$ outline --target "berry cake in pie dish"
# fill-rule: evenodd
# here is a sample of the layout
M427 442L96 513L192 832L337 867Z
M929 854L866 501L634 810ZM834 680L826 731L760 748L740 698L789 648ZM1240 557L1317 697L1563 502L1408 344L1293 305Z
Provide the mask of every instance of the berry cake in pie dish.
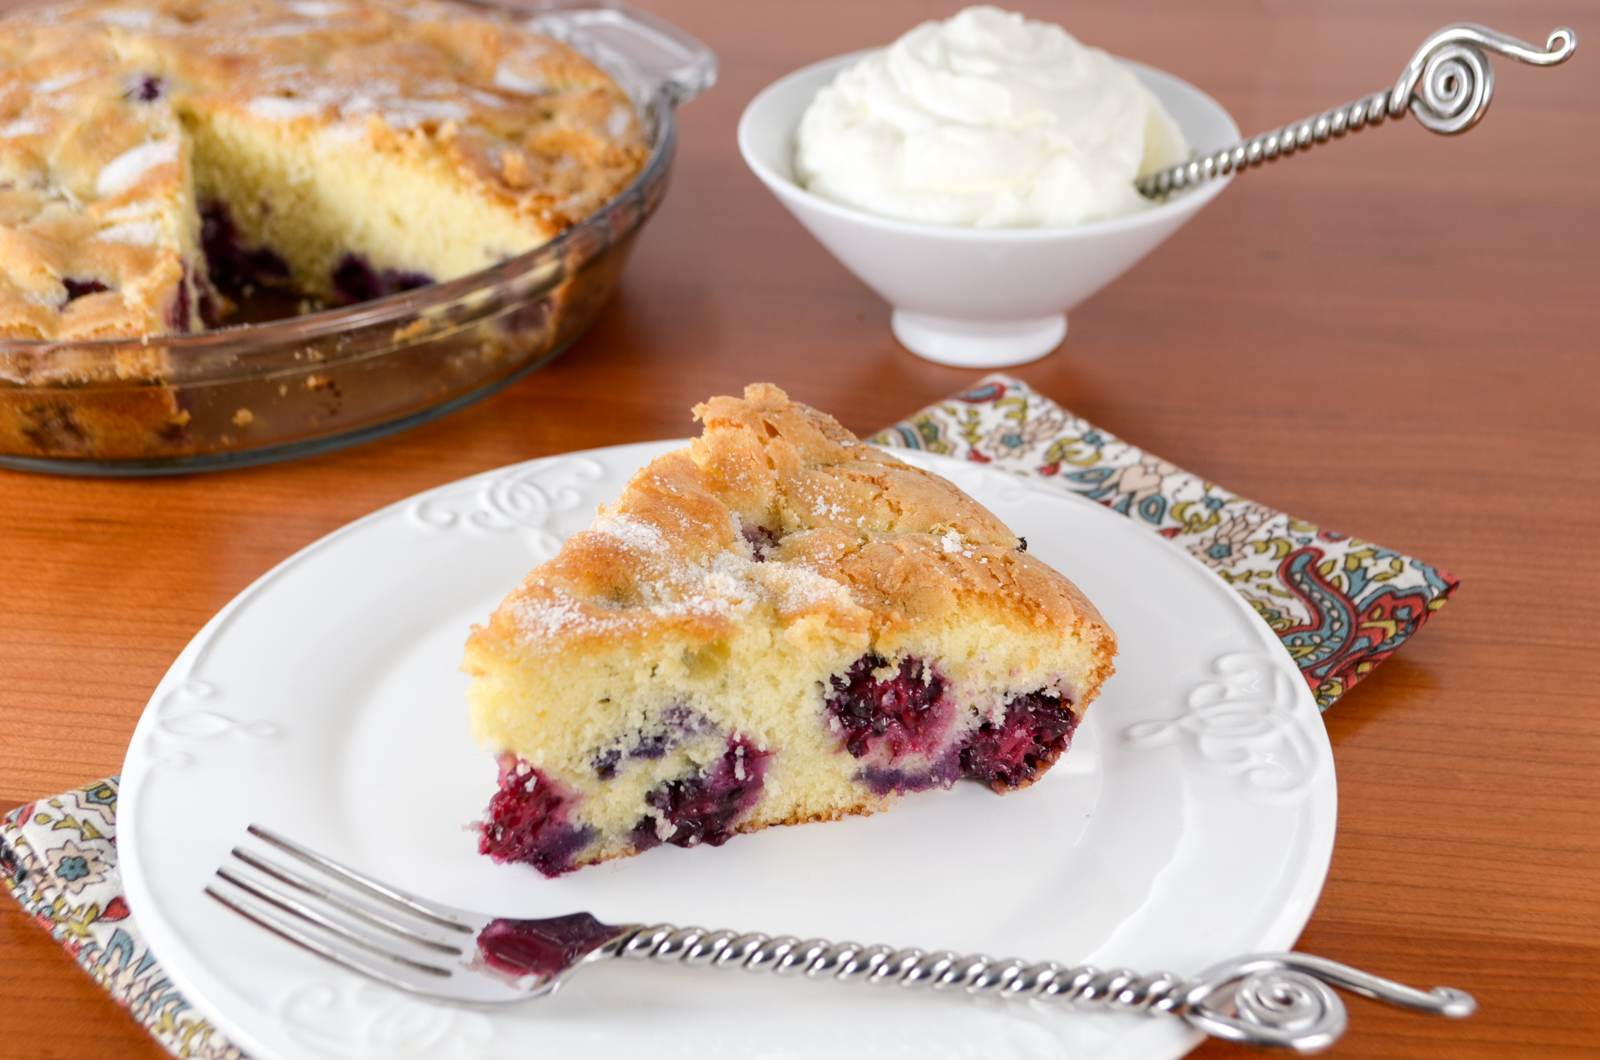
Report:
M35 338L134 337L195 330L218 323L226 303L214 290L273 284L325 303L358 301L474 272L540 245L611 198L638 171L647 149L630 97L609 76L569 47L485 9L434 0L111 0L26 10L0 21L0 257L0 335Z
M437 402L463 386L464 357L525 363L531 354L570 340L608 295L630 236L664 188L660 125L610 73L541 29L555 19L448 0L88 0L17 9L0 21L0 455L153 459L292 431L286 418L263 415L281 400L314 406L295 414L322 429L330 419L360 421L366 404L402 404L409 395L360 395L309 362L372 355L380 339L401 347L444 332L458 341L416 369L430 375L409 385ZM490 277L466 300L394 320L386 330L313 349L320 324L291 319L203 336L220 325L285 316L365 301L470 276ZM519 274L500 267L612 213L610 222ZM275 378L248 395L225 394L214 386L253 367ZM487 344L465 334L464 322L494 312L499 326ZM364 389L386 386L369 365L351 375ZM298 359L301 378L252 355ZM491 300L531 297L541 299L508 313ZM584 270L613 245L620 260Z
M480 850L501 862L525 862L548 876L668 844L720 844L738 832L885 810L897 796L971 780L1002 794L1033 784L1066 750L1078 721L1112 671L1116 639L1096 610L1069 580L1035 558L997 518L947 481L860 442L829 416L792 401L775 386L755 385L736 397L715 397L694 410L705 429L688 447L657 458L634 477L618 500L525 579L468 640L465 659L474 736L499 758L499 782L481 826Z

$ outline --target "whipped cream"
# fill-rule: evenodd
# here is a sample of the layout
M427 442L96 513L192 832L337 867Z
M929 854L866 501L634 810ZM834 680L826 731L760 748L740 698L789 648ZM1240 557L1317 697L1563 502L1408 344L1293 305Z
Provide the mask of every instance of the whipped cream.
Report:
M1134 188L1135 177L1188 157L1188 148L1174 121L1135 76L1103 51L1085 46L1059 27L986 6L968 8L946 21L920 24L888 47L850 66L818 93L799 123L795 163L799 182L814 193L873 213L922 222L983 227L1063 226L1138 211L1150 205Z

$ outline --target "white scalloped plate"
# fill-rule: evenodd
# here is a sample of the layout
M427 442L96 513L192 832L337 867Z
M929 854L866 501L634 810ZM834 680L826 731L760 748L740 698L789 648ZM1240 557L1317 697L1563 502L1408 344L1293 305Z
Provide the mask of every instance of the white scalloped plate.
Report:
M757 1057L1165 1058L1181 1055L1198 1039L1179 1022L714 971L619 965L586 970L556 998L498 1011L426 1003L349 975L254 928L203 897L202 886L250 821L262 822L402 886L459 905L526 917L584 909L612 921L662 921L1194 973L1219 958L1290 947L1314 906L1331 855L1336 803L1331 749L1309 691L1277 639L1227 586L1170 543L1095 505L989 469L918 453L897 454L946 475L998 514L1095 600L1120 636L1119 666L1061 764L1031 789L999 799L977 785L909 797L890 814L743 836L719 849L662 849L551 881L479 858L466 823L478 817L494 783L494 763L468 739L458 661L466 630L649 459L679 443L649 443L560 456L465 479L377 512L313 544L262 577L212 619L176 660L142 715L124 766L118 839L129 902L174 983L255 1058L612 1056Z

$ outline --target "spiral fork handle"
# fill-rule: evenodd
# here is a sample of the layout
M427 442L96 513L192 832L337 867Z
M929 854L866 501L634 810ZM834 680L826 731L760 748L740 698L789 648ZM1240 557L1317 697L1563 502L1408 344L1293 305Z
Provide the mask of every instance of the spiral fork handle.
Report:
M1552 66L1566 61L1576 49L1576 31L1564 26L1551 31L1544 48L1474 23L1458 23L1439 29L1422 43L1393 86L1335 108L1141 177L1135 184L1142 195L1158 199L1179 190L1250 168L1409 113L1429 131L1451 135L1463 132L1480 122L1492 99L1495 75L1485 52L1493 52L1534 66Z
M1376 1000L1459 1019L1477 1008L1471 996L1448 987L1421 991L1327 959L1296 953L1254 955L1215 965L1189 981L1163 971L1145 975L1128 969L992 958L986 955L904 948L657 924L630 928L604 947L599 956L706 966L729 966L784 976L889 984L1013 1000L1062 1001L1084 1008L1179 1017L1205 1034L1233 1041L1313 1052L1329 1047L1344 1031L1348 1016L1332 984Z

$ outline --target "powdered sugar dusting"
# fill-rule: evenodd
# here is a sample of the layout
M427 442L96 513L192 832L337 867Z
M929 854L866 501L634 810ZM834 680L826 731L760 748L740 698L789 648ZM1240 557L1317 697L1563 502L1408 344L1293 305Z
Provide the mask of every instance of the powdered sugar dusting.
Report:
M848 590L844 585L800 564L769 561L760 565L760 570L754 573L764 582L777 610L783 613L799 612L829 605L846 605L851 602Z
M397 128L410 128L428 121L458 121L466 119L470 113L466 107L455 101L440 99L395 100L384 107L383 114L388 123Z
M291 0L285 5L290 11L310 19L318 19L330 17L345 11L345 7L342 3L326 2L322 0Z
M154 207L151 202L135 201L104 211L101 215L101 220L108 224L117 224L129 221L150 220Z
M317 100L274 96L266 96L251 100L246 107L251 114L268 120L281 121L293 120L318 114L322 110L322 106Z
M628 108L619 104L613 107L607 119L606 128L609 135L615 139L619 139L629 130L632 120L632 113Z
M844 514L844 508L838 504L819 497L813 505L813 514L819 517L829 517L838 518Z
M638 628L654 623L692 617L731 619L749 610L750 600L723 596L700 585L673 597L658 593L658 600L639 607L610 610L598 604L588 604L559 589L551 595L519 599L511 605L511 613L520 632L532 640L613 633L629 627Z
M365 136L366 126L365 122L354 120L346 120L325 127L321 134L324 141L330 144L345 145L359 141Z
M150 169L176 161L178 157L178 144L176 140L163 140L144 143L125 152L106 164L99 174L96 183L96 193L103 198L120 194L135 186Z
M953 529L948 529L938 538L942 551L946 554L959 554L970 559L974 555L973 550L959 532Z
M16 119L0 127L0 139L7 139L36 134L42 132L44 127L38 119L33 117Z
M141 30L150 28L155 22L155 15L152 11L141 9L114 9L99 13L96 18L104 23L131 30Z
M578 600L560 590L554 596L519 599L513 606L514 616L519 629L531 637L537 638L552 637L588 630L597 632L605 627L593 621Z
M521 72L508 63L502 62L496 69L493 81L494 86L508 92L521 95L539 95L549 92L551 87L548 81L539 75Z
M133 246L151 246L158 242L160 235L160 227L154 221L133 221L110 226L100 231L98 235L101 241Z
M631 550L646 554L662 552L667 547L660 530L650 524L626 515L617 515L601 519L589 531L615 539Z
M83 80L86 75L82 72L73 72L38 82L33 86L33 92L41 94L51 94L59 91Z
M659 529L628 515L607 515L586 532L612 539L631 551L660 561L650 577L639 580L635 606L618 606L608 601L584 601L559 588L523 596L508 606L519 631L531 640L611 633L628 627L636 630L672 620L702 618L728 621L740 618L763 602L780 614L792 614L824 606L849 606L851 599L847 587L801 564L770 561L756 562L739 550L718 551L707 563L676 557Z

